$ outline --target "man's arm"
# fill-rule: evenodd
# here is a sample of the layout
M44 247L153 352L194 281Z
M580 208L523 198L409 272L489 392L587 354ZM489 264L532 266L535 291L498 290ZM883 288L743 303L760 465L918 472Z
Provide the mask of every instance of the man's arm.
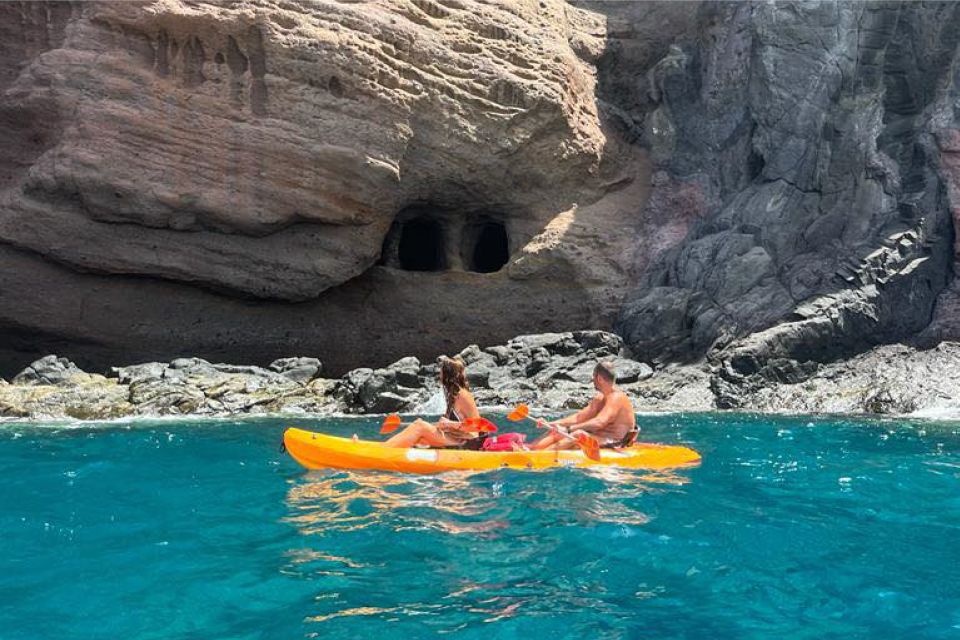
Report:
M574 430L580 430L590 432L596 431L608 427L615 419L619 409L619 402L615 402L611 397L604 405L601 411L593 417L574 425Z

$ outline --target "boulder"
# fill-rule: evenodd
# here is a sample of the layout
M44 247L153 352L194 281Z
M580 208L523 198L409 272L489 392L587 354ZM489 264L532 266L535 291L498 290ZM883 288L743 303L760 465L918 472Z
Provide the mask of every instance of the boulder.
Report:
M396 391L397 385L395 375L385 370L382 369L373 371L371 375L366 378L360 388L357 397L364 410L368 412L375 412L375 409L378 405L379 396L382 394Z
M405 357L384 368L392 373L392 376L398 385L412 388L421 387L420 372L421 368L420 361L414 357Z
M213 365L204 359L198 358L176 358L168 364L169 369L178 370L205 370L212 369Z
M575 382L583 386L592 385L593 377L593 372L597 363L593 361L588 361L580 364L575 367L560 370L556 375L558 378Z
M134 405L138 414L143 415L185 415L198 412L205 404L206 398L202 391L185 383L167 380L134 382L129 387L129 402Z
M466 375L467 381L472 388L483 387L489 387L491 373L489 368L477 366L467 368Z
M619 335L604 331L593 330L589 331L581 331L573 332L572 337L579 344L581 349L590 353L596 357L600 358L604 356L614 356L619 355L623 347L623 340Z
M516 350L523 350L532 352L541 349L550 354L563 355L572 355L578 352L580 345L576 342L572 333L551 333L524 335L516 337L508 342L507 346Z
M306 357L292 357L279 359L274 361L269 365L269 369L280 374L293 381L304 385L320 375L322 371L322 365L320 360L316 358Z
M524 370L526 377L532 377L547 367L551 363L552 357L550 352L544 347L539 346L533 348L528 351L528 360Z
M162 379L168 366L167 364L156 362L150 362L141 364L125 366L126 367L114 367L110 370L116 374L118 381L122 384L131 384L135 382L153 381Z
M438 381L439 365L435 363L421 365L419 372L419 377L423 380L427 380Z
M80 379L87 379L89 375L69 360L55 355L49 355L35 361L13 378L13 383L20 385L62 385L72 383Z
M410 396L403 396L392 392L386 391L377 394L370 404L365 406L367 413L388 413L401 411L412 405Z
M506 364L512 352L509 346L502 345L496 345L498 346L487 347L484 351L492 356L497 366Z
M457 354L464 362L468 366L474 363L482 357L483 353L479 346L475 344L471 344L462 350Z
M647 364L621 357L618 357L609 361L614 367L616 374L616 380L618 384L627 384L647 379L653 375L653 369Z

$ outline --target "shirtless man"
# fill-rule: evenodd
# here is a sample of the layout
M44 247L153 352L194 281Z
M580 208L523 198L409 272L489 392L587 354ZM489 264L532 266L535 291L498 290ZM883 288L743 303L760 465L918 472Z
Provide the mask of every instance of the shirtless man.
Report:
M628 433L637 429L635 412L629 399L615 384L615 372L611 363L599 362L594 369L593 382L598 392L586 408L572 415L550 423L543 423L539 425L552 429L550 433L531 445L532 450L553 449L570 449L579 446L576 441L557 432L562 430L574 436L578 430L588 432L598 440L601 446L618 446L624 439Z

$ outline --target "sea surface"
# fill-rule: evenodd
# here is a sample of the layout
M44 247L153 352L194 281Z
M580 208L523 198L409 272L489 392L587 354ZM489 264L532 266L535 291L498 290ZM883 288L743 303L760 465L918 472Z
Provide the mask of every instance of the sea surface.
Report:
M428 638L731 638L960 638L960 423L689 414L639 417L644 440L693 446L704 456L701 466L668 473L559 469L542 472L508 470L428 477L384 473L304 470L280 449L284 426L377 438L375 419L178 420L48 425L0 423L0 639L171 639Z

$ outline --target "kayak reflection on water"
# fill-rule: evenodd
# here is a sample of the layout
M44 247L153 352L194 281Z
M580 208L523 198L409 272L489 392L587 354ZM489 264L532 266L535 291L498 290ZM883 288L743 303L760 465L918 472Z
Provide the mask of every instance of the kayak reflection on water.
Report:
M370 471L313 471L289 488L286 501L290 513L284 520L294 524L306 535L339 531L354 531L378 524L389 524L398 529L432 529L451 534L468 534L494 538L510 527L512 517L528 518L529 514L504 510L506 483L498 473L450 472L437 476L422 476ZM645 524L650 518L628 502L642 495L689 483L689 477L675 471L646 472L605 467L593 467L577 471L602 485L587 493L577 492L567 481L571 476L567 470L555 469L534 473L531 483L517 475L511 502L523 504L525 510L553 511L552 519L573 520L584 523Z
M314 470L292 479L286 495L287 523L300 534L284 554L279 573L310 582L314 589L309 614L303 619L325 637L345 624L406 626L407 637L415 637L426 619L445 632L463 631L464 626L532 615L551 615L558 607L579 611L609 608L607 593L578 589L574 576L595 574L597 558L610 550L593 546L597 540L658 540L659 533L651 526L660 496L690 481L685 475L598 467L573 471L559 468L533 473L497 471L483 473L453 472L428 476L369 471ZM557 553L573 558L557 574ZM568 532L585 531L581 543Z

